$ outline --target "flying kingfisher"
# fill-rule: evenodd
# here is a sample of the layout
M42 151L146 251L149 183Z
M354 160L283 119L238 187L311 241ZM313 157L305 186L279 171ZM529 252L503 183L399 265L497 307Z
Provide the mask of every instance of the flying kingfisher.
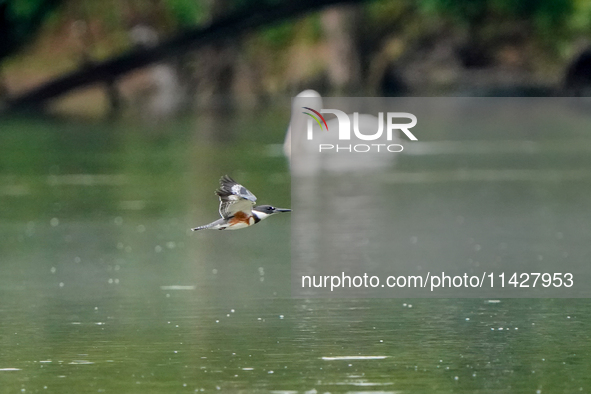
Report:
M249 227L274 214L282 212L290 212L291 209L278 208L268 205L263 205L255 206L256 196L244 187L236 182L226 174L220 180L220 188L215 191L220 201L219 212L222 218L206 225L201 226L191 229L194 231L205 229L220 230L235 230Z

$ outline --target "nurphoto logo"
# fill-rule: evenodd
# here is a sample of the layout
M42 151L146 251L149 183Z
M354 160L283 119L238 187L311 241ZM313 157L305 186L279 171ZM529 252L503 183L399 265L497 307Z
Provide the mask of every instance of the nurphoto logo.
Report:
M349 114L337 109L322 109L318 111L308 107L302 108L311 112L302 112L310 117L307 123L307 140L314 141L314 121L317 123L322 133L334 133L335 125L338 141L351 141L353 132L353 137L362 141L374 141L382 139L385 131L385 140L389 142L396 141L399 133L394 131L399 130L411 141L417 141L416 136L409 130L418 124L416 116L410 113L402 112L387 112L384 117L384 112L379 112L377 117L356 112ZM322 137L319 146L319 152L354 152L363 153L372 151L377 152L399 152L403 150L403 146L395 143L387 144L381 143L347 145L330 143L335 141L335 134L330 137ZM327 122L322 114L334 114L336 118ZM401 123L405 119L409 121Z

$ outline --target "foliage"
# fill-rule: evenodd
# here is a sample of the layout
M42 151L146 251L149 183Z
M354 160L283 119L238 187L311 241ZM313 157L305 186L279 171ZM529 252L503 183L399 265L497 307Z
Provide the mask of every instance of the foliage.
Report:
M565 27L574 27L578 30L590 30L591 22L591 10L588 0L420 0L416 2L407 0L369 0L365 7L367 13L374 22L373 27L384 32L391 26L393 21L417 12L446 18L457 24L477 27L483 22L494 23L509 20L525 21L531 23L537 35L548 38L559 37ZM16 51L30 39L60 2L67 6L77 4L92 10L92 17L105 20L114 18L112 14L117 12L113 6L99 6L105 2L97 0L58 0L0 0L0 59ZM281 3L285 0L268 0L264 1L244 0L229 0L212 3L204 0L157 0L148 2L130 0L122 3L142 13L150 12L150 8L165 12L172 29L193 26L203 22L211 17L213 3L218 10L213 14L220 15L238 9L250 9L254 12L272 4ZM299 30L303 27L311 32L306 36L317 37L319 32L318 23L310 23L300 27L289 22L264 29L261 34L264 41L268 42L271 48L286 47L296 35L294 29ZM116 18L119 24L123 22L120 18Z
M421 6L425 11L442 15L449 17L460 23L466 23L470 25L481 22L485 18L495 17L499 19L516 19L533 22L540 32L545 29L558 28L565 25L567 21L572 15L575 9L574 0L421 0Z
M191 26L202 21L206 14L206 8L203 2L192 0L166 0L165 4L169 11L172 18L181 26Z
M0 0L0 60L16 51L28 41L60 2L60 0Z

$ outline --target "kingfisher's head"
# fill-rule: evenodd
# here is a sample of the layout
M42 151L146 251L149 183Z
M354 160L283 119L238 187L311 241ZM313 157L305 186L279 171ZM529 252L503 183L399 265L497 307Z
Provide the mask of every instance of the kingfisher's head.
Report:
M261 206L256 206L252 208L252 212L254 216L255 216L260 220L262 220L274 214L284 212L291 212L291 209L278 208L270 205L259 205Z

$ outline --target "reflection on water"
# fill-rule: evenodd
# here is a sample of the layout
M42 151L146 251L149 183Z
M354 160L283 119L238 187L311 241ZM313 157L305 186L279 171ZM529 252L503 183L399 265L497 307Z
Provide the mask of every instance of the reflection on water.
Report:
M212 144L207 132L201 136L200 119L184 119L160 129L145 129L137 125L83 125L56 121L12 119L2 121L0 139L0 270L0 392L107 393L172 393L204 391L286 392L485 392L586 392L590 390L591 346L588 333L590 305L586 300L321 300L290 299L290 216L279 216L244 231L191 233L189 227L217 218L217 200L213 193L220 175L227 173L242 181L263 202L290 207L289 176L284 158L269 156L267 144L282 143L287 113L275 112L262 116L242 116L222 127L241 128L235 139L224 144Z
M373 111L395 108L415 114L422 124L412 131L421 137L420 141L400 141L409 152L401 154L396 165L369 172L364 164L357 172L337 173L327 163L331 158L317 146L317 139L306 140L305 130L292 134L292 168L309 165L311 159L325 166L317 168L316 176L302 176L299 172L293 178L292 289L298 296L374 297L591 297L591 269L588 264L591 202L587 197L591 191L590 137L581 134L591 126L591 118L573 107L569 99L495 99L397 98L393 99L340 99L351 104L377 101ZM547 278L572 275L576 280L566 286L560 286L560 278L552 285L527 283L528 272ZM346 152L354 168L358 157L374 163L386 164L378 158L389 153L375 151ZM520 282L518 287L502 282L503 274ZM360 141L364 147L365 139L341 141L345 148Z

